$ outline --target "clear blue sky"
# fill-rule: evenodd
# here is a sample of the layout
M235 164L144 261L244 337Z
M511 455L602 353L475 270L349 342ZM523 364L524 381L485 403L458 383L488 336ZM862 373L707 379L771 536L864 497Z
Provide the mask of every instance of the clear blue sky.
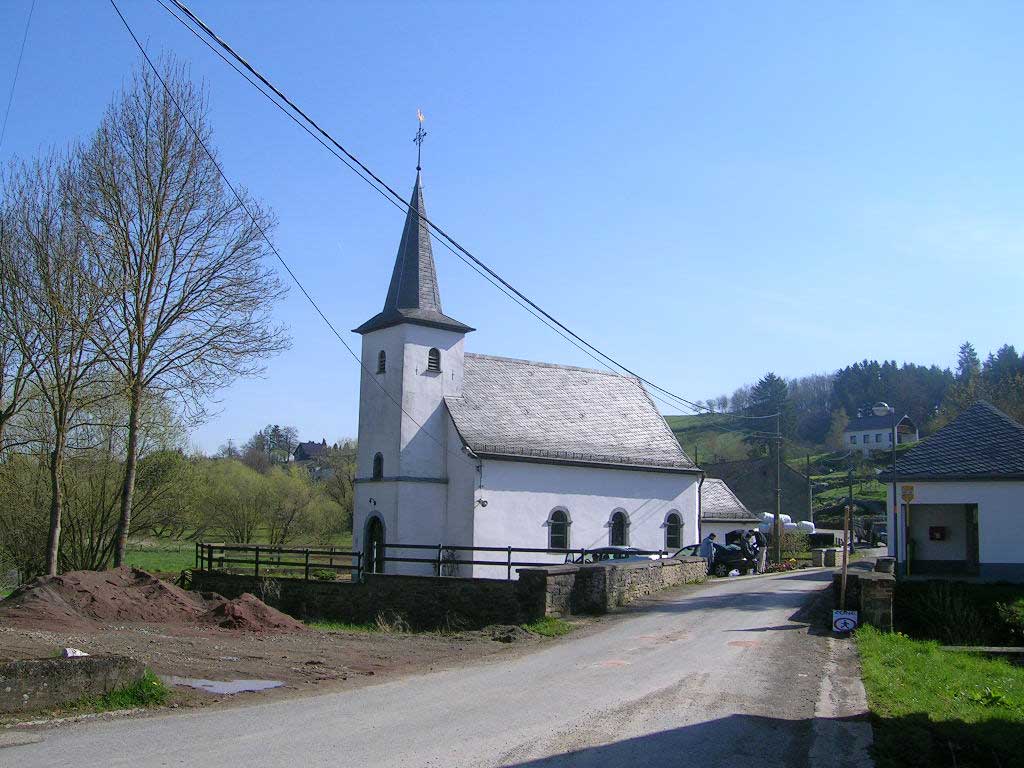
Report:
M430 216L556 316L652 380L694 399L728 392L770 370L786 376L829 371L864 357L952 365L959 343L970 338L984 356L1024 328L1024 198L1022 6L1011 3L720 3L270 3L193 1L193 8L395 187L407 194L413 182L415 110L428 116L423 175ZM122 9L151 51L174 50L209 84L216 143L231 179L249 187L277 211L279 248L340 328L351 329L381 309L402 224L400 214L296 128L154 3L124 0ZM0 160L87 136L138 56L108 3L38 0ZM219 415L194 433L196 445L210 451L230 437L240 441L266 423L295 424L305 440L356 434L359 370L295 290L279 312L294 333L294 348L270 363L265 379L242 381L222 393ZM466 343L472 351L583 365L593 362L524 313L440 247L435 249L445 311L479 329ZM30 0L0 3L0 96L6 102Z

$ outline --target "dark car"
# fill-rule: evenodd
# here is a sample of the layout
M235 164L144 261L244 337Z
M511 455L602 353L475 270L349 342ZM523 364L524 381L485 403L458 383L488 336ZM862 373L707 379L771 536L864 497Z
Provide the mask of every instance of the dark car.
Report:
M616 560L633 560L640 561L644 559L653 559L658 556L646 555L644 550L627 546L608 546L589 550L573 559L571 554L567 556L566 561L578 564L588 564Z
M733 570L739 570L742 575L754 571L757 563L745 556L738 545L721 545L713 543L715 554L711 571L714 576L726 576ZM700 544L694 544L680 549L673 557L700 557Z

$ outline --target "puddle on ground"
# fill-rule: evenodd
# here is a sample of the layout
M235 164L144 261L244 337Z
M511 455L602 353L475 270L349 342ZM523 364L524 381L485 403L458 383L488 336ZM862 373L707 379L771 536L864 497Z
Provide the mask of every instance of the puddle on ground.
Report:
M165 682L171 685L191 687L213 694L220 694L231 695L246 692L252 692L270 689L282 686L284 683L280 681L241 679L224 681L201 679L186 678L175 676L167 676L163 678Z

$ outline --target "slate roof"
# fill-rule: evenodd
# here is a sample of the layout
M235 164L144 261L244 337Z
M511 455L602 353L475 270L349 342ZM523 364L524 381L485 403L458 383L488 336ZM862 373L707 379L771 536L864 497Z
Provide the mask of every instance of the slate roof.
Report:
M643 387L635 379L608 372L476 354L465 354L462 396L444 398L462 441L477 455L559 463L657 469L664 471L699 472L690 458L686 455Z
M762 518L748 510L723 480L714 478L706 478L700 487L701 520L759 523Z
M960 414L956 419L897 458L897 480L949 480L1024 479L1024 427L987 402L979 401ZM891 473L886 476L891 482Z
M471 332L473 328L443 314L431 244L419 171L416 178L386 300L382 311L353 331L362 334L406 322L451 330L462 333Z
M296 461L302 461L321 457L327 454L328 448L325 442L320 443L313 441L299 443L293 452Z
M891 430L891 419L890 415L878 416L870 413L869 415L850 419L844 432L854 432L872 430ZM897 427L904 426L909 426L912 430L917 428L907 416L903 416L897 423Z

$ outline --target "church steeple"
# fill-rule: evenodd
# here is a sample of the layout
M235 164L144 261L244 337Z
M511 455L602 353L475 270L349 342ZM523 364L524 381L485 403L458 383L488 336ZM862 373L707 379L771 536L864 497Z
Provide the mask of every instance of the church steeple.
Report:
M419 169L417 174L384 308L381 312L353 331L361 334L403 323L418 324L466 333L474 329L443 314L431 244L429 228L425 220L426 214Z

